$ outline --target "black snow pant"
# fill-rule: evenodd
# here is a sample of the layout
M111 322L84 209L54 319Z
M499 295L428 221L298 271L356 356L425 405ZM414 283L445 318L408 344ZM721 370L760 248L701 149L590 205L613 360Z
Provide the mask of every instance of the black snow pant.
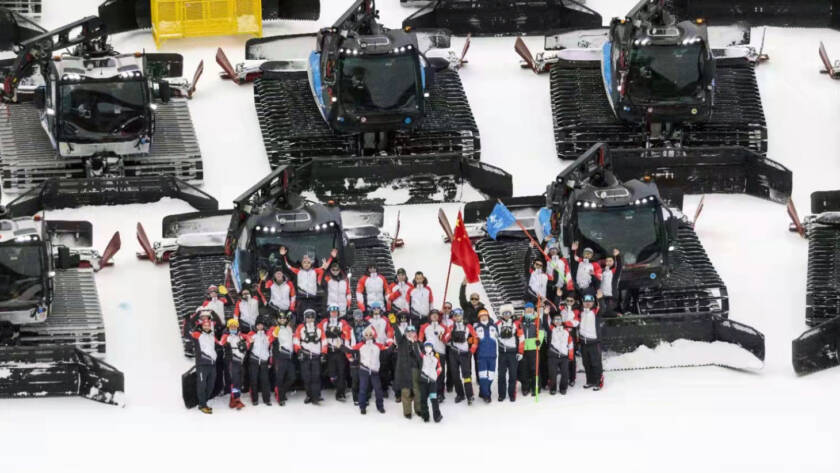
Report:
M555 392L557 389L557 376L560 375L559 390L562 395L566 393L568 386L570 361L568 357L549 352L548 359L548 387L551 392Z
M227 389L230 384L230 380L224 358L224 353L220 351L217 351L217 360L215 365L216 371L215 384L213 392L214 395L226 393Z
M393 348L388 348L388 349L380 351L380 367L379 376L383 389L387 391L393 384L394 372L394 365L396 358L393 352ZM395 389L395 395L397 392Z
M301 352L301 356L299 357L300 363L301 375L308 398L314 401L321 400L321 356L318 354L305 353Z
M453 349L447 348L445 357L442 358L446 361L441 364L446 366L445 371L441 373L445 376L445 383L447 392L452 392L454 388L455 382L455 377L449 364L449 355Z
M458 350L449 348L449 357L450 368L454 378L454 388L458 397L465 397L471 400L474 396L473 387L471 377L472 354L468 351L464 352L458 352Z
M581 339L581 350L584 369L586 373L586 384L592 386L601 385L603 378L603 374L601 350L599 341L588 341Z
M338 350L333 350L328 352L327 357L327 375L335 388L336 396L344 395L346 388L347 359L344 353Z
M371 389L372 389L375 395L375 402L378 409L384 409L383 390L379 373L370 371L366 368L359 368L359 405L360 409L365 409L367 406Z
M262 393L263 400L266 404L270 403L270 389L269 366L268 361L262 361L253 357L249 357L248 362L251 399L255 404L258 400L258 393Z
M429 415L429 409L428 405L431 400L432 411L435 418L439 418L440 416L439 400L436 391L441 384L436 381L430 380L424 376L421 376L419 390L420 388L420 414L423 419L428 419ZM438 376L438 380L441 380L440 376Z
M522 394L527 395L535 390L537 373L536 372L536 362L538 354L538 350L526 350L522 359L519 364L518 368L520 375L522 386Z
M273 368L274 370L274 380L275 384L274 389L276 398L278 402L286 400L286 394L292 386L295 380L295 366L291 357L287 358L275 355Z
M349 370L350 371L351 385L352 397L355 404L359 402L359 363L350 363Z
M196 365L196 384L199 407L207 407L208 400L212 398L215 389L216 377L216 364L211 365Z
M441 372L438 376L436 382L436 394L437 392L436 400L440 401L444 398L446 390L446 379L449 373L448 365L446 356L446 352L441 354L438 354L441 361Z
M507 393L510 399L515 400L516 396L516 387L518 367L518 362L516 359L517 351L500 351L498 357L498 395L500 399L505 399Z
M231 398L235 399L239 399L241 395L241 386L243 379L242 362L243 361L231 358L226 361L226 374L228 385L230 390Z

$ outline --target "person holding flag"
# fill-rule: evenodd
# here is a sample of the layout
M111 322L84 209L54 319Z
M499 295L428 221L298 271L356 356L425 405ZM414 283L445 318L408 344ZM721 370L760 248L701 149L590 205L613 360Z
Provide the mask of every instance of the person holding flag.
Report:
M539 355L540 347L546 335L546 331L542 329L541 319L537 315L536 309L533 303L529 302L525 304L524 315L520 323L520 327L522 331L522 340L524 356L519 363L518 371L521 373L522 389L523 396L531 395L535 397L537 392L538 372L537 360Z

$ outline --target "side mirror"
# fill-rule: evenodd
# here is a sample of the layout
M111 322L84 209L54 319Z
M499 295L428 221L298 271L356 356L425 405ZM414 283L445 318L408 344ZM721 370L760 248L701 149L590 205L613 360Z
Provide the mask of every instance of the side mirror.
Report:
M41 87L36 88L34 93L33 100L35 107L39 110L43 110L46 106L46 91L44 86L39 86Z

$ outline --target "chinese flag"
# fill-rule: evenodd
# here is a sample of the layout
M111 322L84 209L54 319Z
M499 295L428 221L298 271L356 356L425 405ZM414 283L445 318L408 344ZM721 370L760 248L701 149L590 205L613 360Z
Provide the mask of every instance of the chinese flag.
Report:
M479 281L480 266L478 257L473 248L464 224L461 212L459 211L454 232L451 248L451 262L463 268L468 283L475 283Z

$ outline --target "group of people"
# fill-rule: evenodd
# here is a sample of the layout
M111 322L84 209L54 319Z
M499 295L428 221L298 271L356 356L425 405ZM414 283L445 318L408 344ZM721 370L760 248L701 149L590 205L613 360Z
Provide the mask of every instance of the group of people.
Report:
M378 411L385 413L384 400L392 391L406 418L416 415L426 421L441 422L440 404L454 391L454 403L474 403L473 372L478 380L478 397L488 404L492 399L491 386L498 372L497 400L516 401L518 381L523 395L535 395L540 388L563 395L576 381L576 351L581 354L587 378L584 388L602 389L599 313L613 313L615 284L620 274L620 258L617 250L602 269L587 248L577 257L577 244L572 245L573 258L563 258L555 245L548 244L544 257L528 262L528 300L519 316L512 303L503 304L495 321L477 293L466 295L466 281L461 285L458 307L447 301L436 310L433 293L423 272L416 272L410 281L405 270L400 268L390 283L372 264L356 284L354 305L348 276L336 260L337 250L317 268L314 258L305 255L298 266L288 261L286 248L278 250L283 264L276 268L270 280L264 271L256 285L243 288L236 299L222 286L209 286L205 302L185 324L185 335L194 341L198 405L203 413L213 413L207 402L217 392L230 392L229 408L240 409L245 406L240 397L246 383L253 405L277 403L283 407L299 373L307 405L323 402L322 386L325 382L334 387L336 400L345 402L348 390L363 415L372 401ZM233 305L232 315L225 320L225 305Z

